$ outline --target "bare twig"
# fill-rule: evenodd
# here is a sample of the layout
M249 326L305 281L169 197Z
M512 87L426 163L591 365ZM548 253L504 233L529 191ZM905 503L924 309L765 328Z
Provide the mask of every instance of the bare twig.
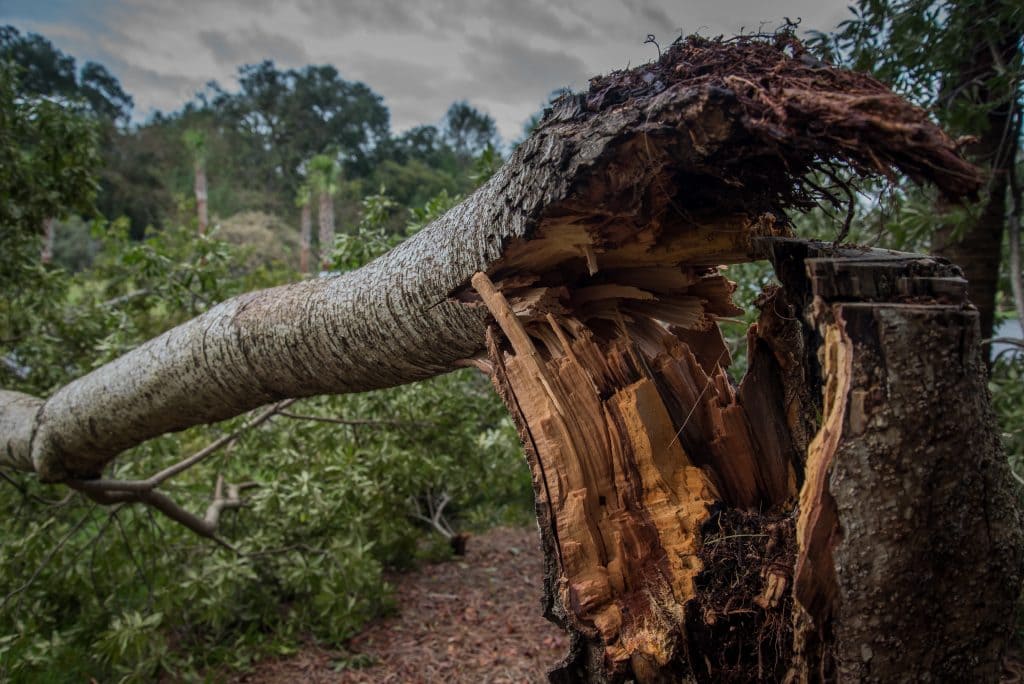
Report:
M662 53L659 45L654 34L647 34L644 44L654 44L657 50L659 60L661 59Z
M137 574L147 588L147 604L152 608L154 593L154 589L148 575L145 572L141 564L134 553L126 531L118 514L120 507L116 507L111 513L120 533L124 546L129 557L136 569Z
M8 475L0 468L0 478L6 481L18 490L25 498L50 507L60 507L69 503L75 495L75 492L70 492L63 498L59 500L53 500L44 498L30 492L13 478Z
M92 500L103 505L141 503L156 510L199 535L210 539L235 552L234 547L216 535L221 512L226 509L242 507L240 495L243 490L257 485L256 483L228 484L226 496L224 478L218 474L213 500L203 518L183 508L167 495L156 490L162 483L195 465L217 451L234 442L244 433L262 424L297 400L289 399L269 407L237 430L216 440L196 453L144 480L114 480L106 479L84 480L66 480L64 484L83 493Z
M345 419L330 417L300 414L293 413L281 410L278 414L282 417L297 420L304 420L329 423L350 426L425 426L433 424L427 421L407 421L394 419L390 420L356 419Z
M450 539L455 536L455 532L444 518L443 513L444 509L451 500L450 496L445 491L440 495L439 499L435 500L435 496L432 491L428 490L426 501L428 509L428 515L424 514L417 497L411 497L412 501L415 506L416 510L412 517L422 521L431 526L445 538Z
M105 479L81 480L69 480L64 483L81 491L89 493L128 492L151 492L165 481L177 475L208 457L220 449L237 440L241 435L265 422L296 401L296 399L290 399L278 403L265 410L250 421L233 432L218 439L194 454L144 480L115 480Z
M138 289L116 297L107 300L102 303L103 307L113 308L140 298L150 295L153 292L148 288L144 288L142 289Z
M96 508L91 506L87 512L58 542L47 554L39 565L27 581L6 595L0 605L0 612L6 607L8 602L14 597L20 594L26 590L31 586L57 553L70 539L76 533L83 528L91 518Z
M215 490L214 499L203 518L185 509L164 493L156 490L142 491L83 491L90 498L103 505L135 503L142 503L156 510L200 536L208 538L235 552L234 547L216 535L220 514L224 509L241 507L240 493L244 488L255 486L255 482L242 485L228 485L228 496L223 496L223 479L218 475L218 484Z
M983 345L1000 344L1004 344L1018 347L1024 349L1024 340L1018 338L1000 337L994 337L996 338L991 338L982 342Z

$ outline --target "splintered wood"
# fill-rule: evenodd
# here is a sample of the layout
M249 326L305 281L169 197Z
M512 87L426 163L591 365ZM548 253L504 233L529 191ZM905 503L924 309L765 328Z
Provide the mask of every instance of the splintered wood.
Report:
M699 557L704 527L716 502L751 511L774 509L797 492L792 463L781 455L761 460L750 422L725 371L730 358L714 317L740 314L730 300L734 286L713 267L684 268L605 258L582 248L581 241L565 239L554 252L574 249L583 279L571 288L556 286L540 275L508 274L496 284L483 272L471 279L477 296L492 314L509 345L491 339L490 352L494 381L520 427L533 474L543 524L550 524L559 563L556 591L569 621L579 631L604 643L604 661L611 671L643 678L685 655L686 607L697 592L695 583L703 568ZM777 578L772 592L779 592L784 578Z

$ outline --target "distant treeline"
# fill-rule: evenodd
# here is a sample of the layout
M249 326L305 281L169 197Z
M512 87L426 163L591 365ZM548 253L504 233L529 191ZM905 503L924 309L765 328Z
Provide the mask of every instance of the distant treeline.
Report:
M457 195L473 188L473 160L500 145L495 121L463 100L452 104L440 125L422 125L396 136L390 128L390 114L381 97L364 83L345 80L332 65L311 65L298 69L279 69L271 60L238 68L239 89L230 91L213 82L175 113L157 113L143 123L132 123L133 99L105 67L92 61L80 65L43 36L0 26L0 58L18 66L19 90L24 96L57 99L93 119L99 130L102 164L96 208L106 219L128 217L134 237L188 215L180 207L191 199L195 149L184 142L190 137L203 139L203 161L209 181L209 210L212 217L227 217L244 210L258 210L289 218L296 212L295 203L306 180L307 164L314 156L325 154L336 160L342 172L336 199L341 206L341 217L356 211L359 199L383 186L399 206L416 207L443 191Z

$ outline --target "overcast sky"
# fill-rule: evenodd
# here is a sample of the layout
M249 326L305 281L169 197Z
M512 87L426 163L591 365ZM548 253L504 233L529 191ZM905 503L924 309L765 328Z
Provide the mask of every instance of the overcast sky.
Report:
M0 22L42 34L77 59L99 61L109 69L135 99L137 120L156 110L175 111L210 79L232 88L237 66L272 58L279 67L297 67L311 63L332 63L346 80L361 80L385 98L395 131L440 120L451 101L465 99L495 117L504 140L518 138L524 121L546 101L547 94L560 87L584 88L590 76L652 59L657 49L642 42L651 33L665 46L682 32L707 35L776 28L786 17L802 19L801 29L830 30L848 14L843 0L515 0L0 0Z

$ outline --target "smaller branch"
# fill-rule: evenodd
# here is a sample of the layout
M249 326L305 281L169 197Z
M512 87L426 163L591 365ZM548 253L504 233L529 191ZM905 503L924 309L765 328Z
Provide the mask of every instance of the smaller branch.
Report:
M111 513L111 516L115 522L121 536L124 546L129 557L136 569L138 575L147 588L147 602L152 609L154 589L149 577L145 572L141 564L134 553L126 531L118 515L120 507L116 507Z
M63 498L59 500L50 500L31 493L13 478L0 469L0 477L18 490L25 498L50 507L60 507L65 505L71 501L76 492L70 492Z
M278 403L267 409L237 430L230 434L217 440L192 456L158 473L149 479L153 487L157 486L164 481L180 473L204 459L219 449L236 440L243 434L265 422L285 408L295 402L297 399L289 399Z
M112 308L149 295L151 294L151 290L147 287L142 289L138 289L116 297L109 299L102 303L102 306Z
M215 488L214 499L209 506L203 519L206 526L212 531L217 528L223 510L242 507L243 503L240 497L242 490L258 486L256 482L249 482L238 484L228 484L226 498L223 493L224 487L223 475L218 475L217 482Z
M989 345L998 343L1001 344L1005 344L1018 347L1024 349L1024 340L1018 338L998 337L991 338L982 342L983 345Z
M226 509L242 507L243 503L240 498L241 490L255 486L255 482L238 485L228 485L228 493L226 498L223 494L223 478L219 475L213 501L202 518L185 509L164 493L156 490L144 491L104 491L82 490L89 498L103 505L134 503L142 503L159 511L167 517L199 535L210 539L230 550L237 551L234 547L216 535L221 512ZM78 485L69 483L73 488Z
M59 541L48 553L27 581L4 597L3 601L0 605L0 612L6 607L8 602L14 597L28 589L35 581L41 573L54 557L75 533L82 529L86 523L91 520L95 507L91 507L86 513Z
M298 414L285 411L279 411L278 414L282 417L297 420L304 420L344 425L351 426L428 426L433 424L427 421L380 420L362 419L345 419L312 415Z
M455 536L455 532L443 517L443 513L444 509L451 500L450 496L446 492L442 494L439 501L435 502L435 498L433 492L428 490L426 498L429 516L423 513L418 497L410 497L416 508L416 512L412 517L426 523L432 527L444 537L449 540Z
M164 482L198 463L225 446L237 440L241 435L265 422L296 401L296 399L290 399L278 403L267 409L250 421L230 434L221 437L194 454L144 480L112 480L108 479L78 480L67 480L65 484L86 493L132 492L137 493L151 492Z

